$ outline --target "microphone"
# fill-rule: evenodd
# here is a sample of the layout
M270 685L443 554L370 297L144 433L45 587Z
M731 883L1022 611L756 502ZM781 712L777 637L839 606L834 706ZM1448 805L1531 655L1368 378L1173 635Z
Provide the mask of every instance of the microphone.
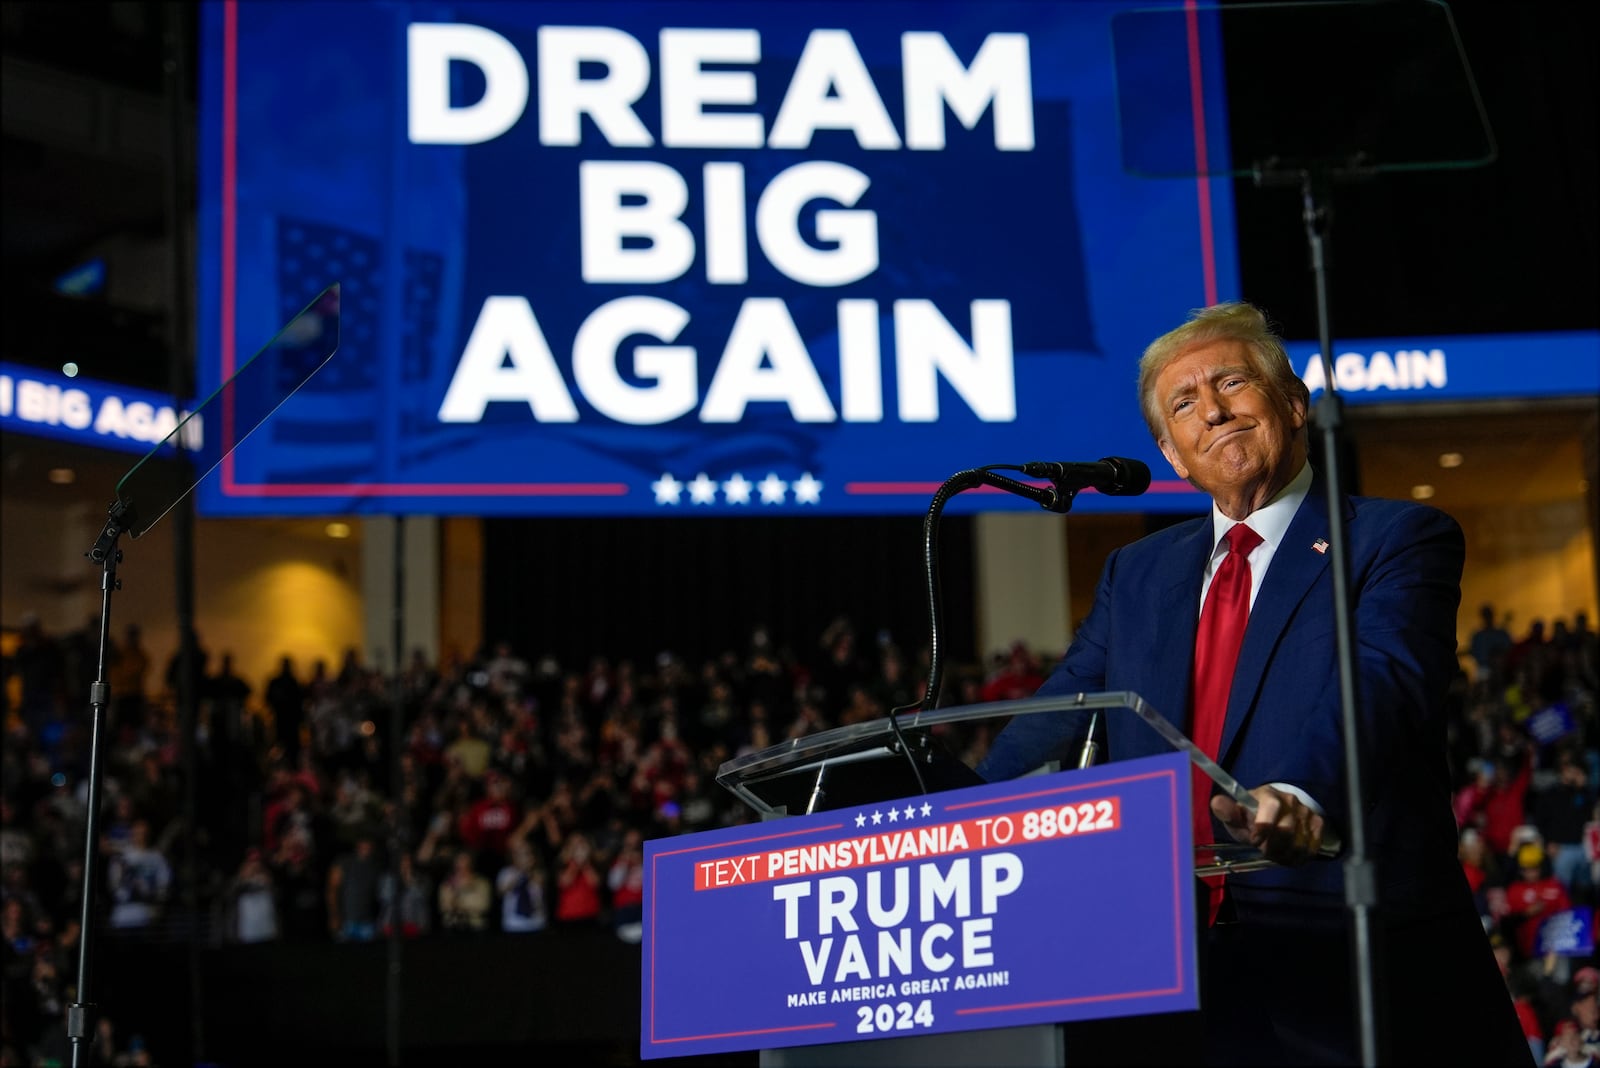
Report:
M1031 477L1050 479L1058 488L1067 487L1078 489L1092 487L1103 494L1115 496L1131 496L1143 494L1151 483L1151 473L1147 465L1140 461L1123 457L1107 457L1095 462L1061 462L1041 461L1022 464L1022 472Z

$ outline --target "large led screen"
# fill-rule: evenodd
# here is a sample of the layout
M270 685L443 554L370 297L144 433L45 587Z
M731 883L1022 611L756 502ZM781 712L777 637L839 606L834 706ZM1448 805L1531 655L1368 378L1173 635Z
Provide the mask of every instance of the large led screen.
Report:
M1141 348L1195 307L1239 295L1231 195L1227 180L1135 177L1122 169L1112 39L1113 2L496 3L208 3L203 15L200 362L204 395L329 284L342 285L341 347L335 358L202 486L201 508L213 516L327 512L685 515L921 512L945 477L982 464L1130 456L1149 462L1158 480L1137 502L1083 494L1077 509L1199 509L1202 500L1172 476L1143 427L1133 391ZM1182 136L1224 155L1220 53L1213 25L1194 12ZM987 491L962 495L954 508L1037 507Z

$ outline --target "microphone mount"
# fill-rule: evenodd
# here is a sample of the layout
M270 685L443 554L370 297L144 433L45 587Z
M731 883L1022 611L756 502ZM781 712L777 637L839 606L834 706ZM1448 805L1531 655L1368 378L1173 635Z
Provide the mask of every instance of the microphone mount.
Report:
M924 563L930 622L930 655L928 679L921 702L890 710L888 718L896 738L901 738L897 715L899 711L932 710L937 706L942 678L941 621L941 600L937 561L937 522L948 500L962 491L987 485L1033 501L1045 510L1062 515L1069 512L1079 491L1091 485L1114 494L1135 495L1149 487L1149 470L1143 463L1109 458L1097 464L998 464L961 471L947 479L934 494L924 521ZM1051 485L1041 486L1004 475L1000 471L1015 471L1028 475L1038 473L1051 479Z

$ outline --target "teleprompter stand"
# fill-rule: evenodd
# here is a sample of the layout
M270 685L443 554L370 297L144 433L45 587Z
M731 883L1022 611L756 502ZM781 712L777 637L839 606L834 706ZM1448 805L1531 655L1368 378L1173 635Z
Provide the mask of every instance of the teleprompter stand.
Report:
M104 748L111 694L108 680L112 595L122 585L116 571L124 556L118 543L124 534L136 539L148 531L229 455L237 444L255 430L335 354L339 337L339 284L327 288L188 415L118 482L106 525L86 556L102 570L102 596L96 676L90 687L90 752L84 839L76 997L66 1008L66 1026L74 1068L86 1063L94 1026L93 971L100 881L99 816L102 803ZM202 450L201 414L224 427L220 444L214 435Z

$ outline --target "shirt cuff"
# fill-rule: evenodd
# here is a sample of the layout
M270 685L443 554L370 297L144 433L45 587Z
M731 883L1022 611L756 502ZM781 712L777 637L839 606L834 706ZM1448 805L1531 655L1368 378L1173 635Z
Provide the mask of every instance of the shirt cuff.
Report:
M1331 826L1323 809L1317 801L1302 789L1292 784L1281 782L1274 782L1267 785L1282 792L1290 794L1298 799L1317 814L1324 816L1324 828L1320 853L1324 856L1332 856L1338 853L1342 846L1339 835Z

